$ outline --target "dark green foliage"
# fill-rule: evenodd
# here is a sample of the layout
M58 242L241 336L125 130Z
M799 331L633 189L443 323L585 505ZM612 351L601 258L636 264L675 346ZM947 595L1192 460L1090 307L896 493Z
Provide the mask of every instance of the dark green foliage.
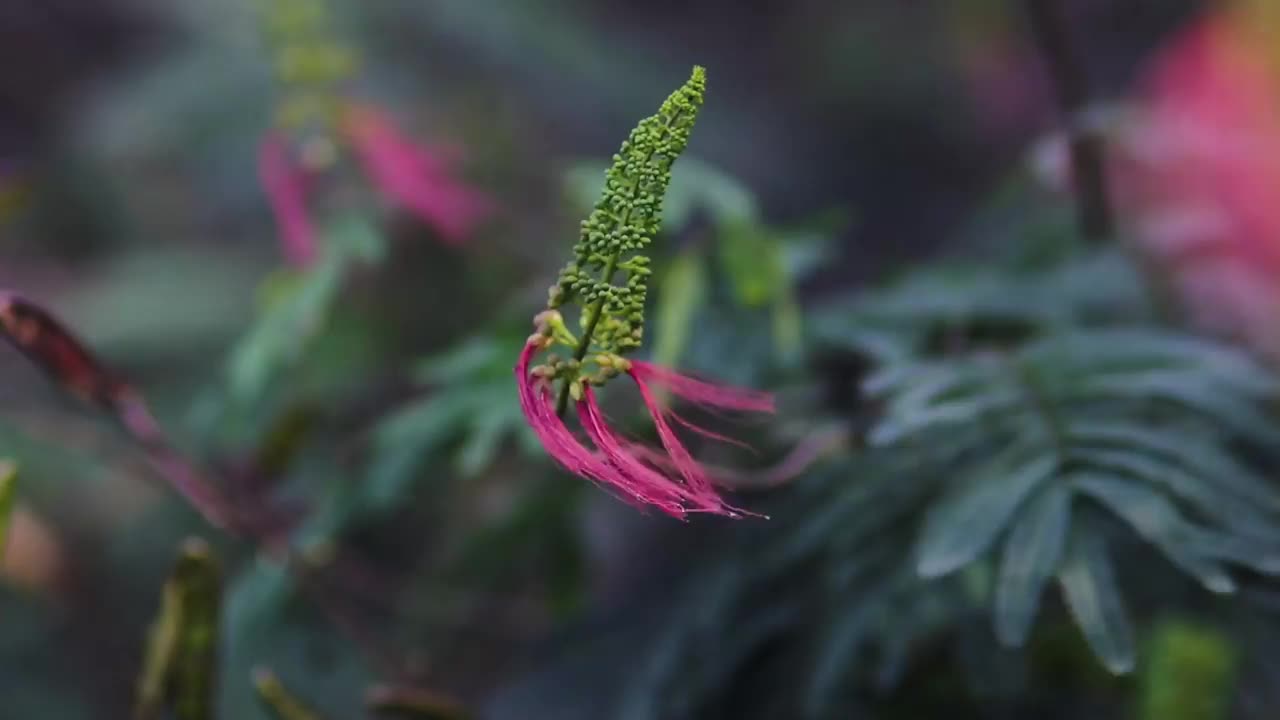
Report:
M1280 490L1265 471L1280 462L1280 436L1270 415L1280 378L1238 348L1158 324L1140 294L1131 292L1135 276L1120 257L1069 255L1056 262L1020 269L997 265L981 272L925 271L885 289L822 305L811 312L816 358L850 357L832 368L865 367L854 411L841 410L850 432L863 435L866 448L814 471L759 506L772 520L734 532L735 538L694 563L689 580L668 596L671 610L646 644L645 660L617 699L620 716L634 719L702 716L767 717L798 707L803 718L843 717L862 704L892 705L894 689L923 663L945 663L949 653L978 653L989 664L1048 634L1068 618L1099 663L1112 673L1128 673L1139 661L1138 640L1152 601L1132 581L1134 562L1169 588L1181 574L1212 594L1228 595L1261 576L1280 572ZM967 681L971 694L995 683L1014 695L1037 675L1034 663L997 681L981 671ZM773 677L760 705L739 703L731 697L754 672ZM829 412L822 397L810 412Z

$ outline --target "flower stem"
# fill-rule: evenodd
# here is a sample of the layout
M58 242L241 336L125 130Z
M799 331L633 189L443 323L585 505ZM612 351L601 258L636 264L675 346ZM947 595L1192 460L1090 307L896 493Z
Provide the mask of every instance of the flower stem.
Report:
M593 334L604 311L605 298L601 298L588 310L591 314L574 353L574 359L580 362L584 359L591 345ZM573 380L564 380L557 402L556 412L558 416L563 416L567 408L571 387ZM604 282L609 283L616 270L621 253L610 255L601 278Z
M1032 31L1041 51L1062 111L1067 116L1072 174L1078 200L1077 211L1079 225L1083 236L1088 240L1099 243L1107 241L1114 233L1114 220L1106 180L1104 141L1100 131L1091 125L1086 117L1091 99L1089 84L1058 0L1027 0L1026 5Z

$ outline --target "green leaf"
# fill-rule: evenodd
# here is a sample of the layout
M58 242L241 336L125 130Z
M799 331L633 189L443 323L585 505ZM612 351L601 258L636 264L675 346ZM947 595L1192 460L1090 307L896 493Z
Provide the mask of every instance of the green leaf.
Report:
M707 211L717 226L738 222L755 223L759 213L755 197L748 188L727 173L706 163L695 157L685 156L673 174L664 203L663 227L674 230L684 227L699 209Z
M1026 498L1053 476L1059 466L1055 457L1040 456L1009 471L1006 458L983 467L971 477L963 487L940 501L929 511L917 550L917 572L921 577L932 578L948 574L975 560L987 550L1005 528Z
M1133 670L1135 662L1134 635L1114 579L1111 563L1106 555L1102 538L1096 534L1096 530L1085 524L1074 529L1063 563L1057 574L1067 606L1090 647L1106 668L1114 674L1125 674Z
M491 336L478 336L467 340L450 349L426 359L418 364L413 373L414 380L421 383L444 385L463 381L478 370L485 369L499 359L503 357L504 366L510 364L502 354L506 349Z
M704 262L702 256L694 250L688 249L676 256L661 277L660 293L655 310L657 318L657 334L654 344L654 362L671 367L677 366L682 358L687 342L691 336L694 319L705 299L706 289Z
M1243 535L1280 543L1280 525L1255 505L1239 501L1232 496L1222 492L1204 480L1161 458L1121 449L1074 448L1067 454L1070 461L1087 469L1119 473L1140 479L1155 486L1164 488L1190 505L1196 512L1220 525Z
M1197 376L1247 394L1259 395L1273 393L1280 389L1280 380L1274 373L1234 347L1200 337L1153 330L1124 328L1120 329L1096 329L1059 333L1031 344L1023 352L1023 357L1029 361L1059 368L1067 372L1080 372L1127 371L1137 373L1151 370L1190 371Z
M726 226L721 233L717 244L720 264L738 303L747 307L762 307L773 303L786 294L790 286L784 263L785 257L777 236L764 228L752 223L737 222Z
M4 556L8 530L16 500L17 465L9 460L0 460L0 561Z
M1163 370L1134 375L1111 377L1105 376L1086 379L1076 386L1074 392L1080 396L1103 400L1119 398L1142 401L1163 401L1204 415L1241 436L1266 447L1280 446L1280 427L1252 401L1216 386L1194 371L1175 371Z
M1201 556L1189 543L1186 531L1189 525L1164 494L1139 481L1122 477L1090 473L1080 473L1071 476L1072 485L1080 492L1095 499L1129 524L1144 538L1163 552L1171 561L1185 572L1194 577L1206 588L1215 593L1225 594L1235 592L1235 583L1225 570L1215 562Z
M1092 420L1071 424L1067 431L1072 441L1084 444L1126 448L1165 458L1214 485L1235 495L1240 499L1268 509L1280 510L1280 489L1225 451L1194 435L1192 428L1168 427L1154 430L1140 424Z
M1188 541L1199 555L1250 568L1262 574L1272 576L1280 576L1280 544L1234 535L1227 531L1217 531L1194 527L1187 530Z
M442 390L405 406L381 422L374 431L372 464L362 492L374 508L384 507L400 498L407 490L426 457L456 436L461 426L472 416L476 409L469 391Z
M941 426L976 423L997 412L1022 407L1022 396L1011 388L1002 388L986 394L929 406L916 413L883 419L870 430L866 439L873 445L887 445L899 442L907 437L923 431Z
M299 360L307 346L326 320L339 291L344 265L338 255L326 255L314 269L301 273L282 271L273 279L267 304L253 326L232 351L228 369L231 395L238 402L247 406L263 395L267 387L279 373Z
M475 477L491 463L497 454L503 439L522 425L523 417L514 402L508 405L491 406L484 412L475 416L472 420L457 456L457 471L464 478ZM501 412L502 407L507 408L511 412Z
M1061 483L1055 483L1043 489L1033 498L1012 527L1005 543L995 590L994 623L997 637L1005 646L1019 646L1024 643L1037 612L1044 587L1057 571L1069 533L1071 514L1071 490Z

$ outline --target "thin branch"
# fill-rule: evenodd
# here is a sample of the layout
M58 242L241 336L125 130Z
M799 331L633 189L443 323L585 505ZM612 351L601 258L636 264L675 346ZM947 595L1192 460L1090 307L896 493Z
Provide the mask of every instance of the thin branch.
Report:
M1073 183L1077 200L1077 218L1082 235L1089 240L1100 243L1112 237L1114 230L1114 214L1110 203L1106 174L1104 140L1100 131L1089 119L1090 88L1085 70L1078 56L1059 0L1025 0L1032 33L1038 44L1062 111L1066 115Z

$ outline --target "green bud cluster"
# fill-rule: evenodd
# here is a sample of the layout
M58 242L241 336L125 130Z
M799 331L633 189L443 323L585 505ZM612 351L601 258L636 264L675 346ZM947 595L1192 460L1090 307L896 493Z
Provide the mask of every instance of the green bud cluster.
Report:
M341 102L338 87L355 73L357 62L354 52L334 37L329 9L325 0L262 0L262 23L273 54L275 77L284 90L278 110L278 121L281 126L294 130L313 128L329 131L335 123Z
M548 381L562 381L556 412L563 415L570 399L580 399L584 385L602 385L626 370L629 364L622 355L641 346L651 260L643 253L661 228L663 200L671 180L671 167L687 145L705 94L705 70L695 65L690 78L664 101L657 114L641 121L613 157L601 198L581 227L580 237L573 249L573 257L549 291L547 310L534 319L537 331L530 341L543 341L543 348L558 344L574 349L570 359L549 355L546 362L532 371ZM569 331L559 310L570 303L580 307L581 338Z
M580 238L573 250L574 258L563 270L556 285L551 288L548 307L554 309L573 302L582 307L581 323L585 333L576 354L580 360L591 350L608 354L620 354L639 348L643 335L644 313L650 269L649 258L643 253L661 227L663 199L670 182L672 165L687 145L705 93L705 70L695 66L688 81L668 97L656 114L641 121L613 157L602 196L587 219L582 223Z

